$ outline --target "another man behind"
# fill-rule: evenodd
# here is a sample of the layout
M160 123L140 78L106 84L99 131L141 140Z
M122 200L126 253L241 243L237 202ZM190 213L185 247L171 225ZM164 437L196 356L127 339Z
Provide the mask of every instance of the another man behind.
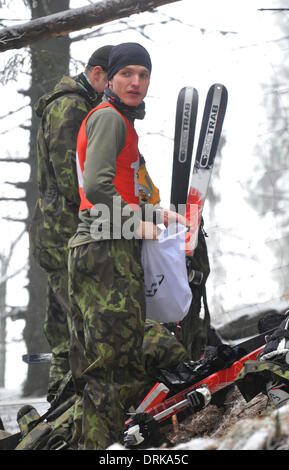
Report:
M56 86L52 92L41 97L35 107L36 113L41 119L37 141L38 177L39 197L37 201L30 229L30 248L39 264L47 272L48 284L46 315L44 330L52 352L52 360L51 364L47 400L52 402L56 394L60 383L69 370L68 354L69 350L69 336L68 315L69 309L67 265L68 253L67 244L70 237L74 234L79 222L78 218L79 198L75 158L77 135L82 122L89 111L101 102L107 78L108 55L112 47L108 45L97 49L90 58L84 72L73 78L64 76Z

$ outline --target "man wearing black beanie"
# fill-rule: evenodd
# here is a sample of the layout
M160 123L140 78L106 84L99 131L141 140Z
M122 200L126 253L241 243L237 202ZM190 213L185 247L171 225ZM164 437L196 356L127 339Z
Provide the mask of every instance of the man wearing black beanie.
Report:
M70 296L72 313L72 329L70 358L75 387L79 398L75 407L75 431L74 440L79 449L104 450L110 445L123 439L125 417L124 410L128 409L134 396L144 392L145 383L152 385L144 369L142 348L145 318L145 295L141 257L141 238L157 239L157 228L153 220L143 220L139 199L137 175L139 163L138 137L134 128L134 119L143 119L145 115L144 99L147 93L152 68L149 53L138 43L126 43L113 47L109 57L108 72L108 81L103 102L89 113L80 128L77 145L77 162L80 200L80 223L74 237L70 240L69 273ZM170 220L186 223L185 219L177 214L163 209L158 209L166 226Z
M112 48L109 58L108 73L108 81L120 70L125 67L129 65L139 65L145 67L151 75L152 66L150 57L147 51L144 47L137 43L124 43L119 45Z

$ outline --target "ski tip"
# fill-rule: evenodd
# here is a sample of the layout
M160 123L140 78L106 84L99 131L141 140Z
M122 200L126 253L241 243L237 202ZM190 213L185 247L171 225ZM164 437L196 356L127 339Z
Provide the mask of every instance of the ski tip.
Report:
M198 99L198 90L195 88L191 86L185 86L181 88L178 95L178 99L182 99L185 95L191 96L190 97L191 100L193 96L195 100Z
M217 82L218 83L214 83L213 86L212 84L210 88L216 87L220 87L221 88L226 89L226 86L224 84Z
M226 98L228 96L228 92L226 86L220 83L216 83L214 84L210 87L209 92L210 94L210 91L216 90L222 93L223 97L225 94Z

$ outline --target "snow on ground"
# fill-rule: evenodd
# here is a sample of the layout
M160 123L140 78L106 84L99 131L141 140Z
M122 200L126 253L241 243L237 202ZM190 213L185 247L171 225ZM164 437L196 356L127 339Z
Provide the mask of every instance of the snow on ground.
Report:
M46 401L46 397L27 397L25 398L21 397L21 391L16 389L12 390L9 390L5 388L0 388L0 417L2 420L5 430L10 433L14 433L19 432L19 428L17 422L17 413L21 407L28 404L34 406L41 415L45 413L49 407L49 403Z

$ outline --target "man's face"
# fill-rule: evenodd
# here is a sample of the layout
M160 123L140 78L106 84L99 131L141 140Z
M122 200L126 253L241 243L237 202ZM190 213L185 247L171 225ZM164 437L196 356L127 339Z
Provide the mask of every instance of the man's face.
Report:
M150 81L150 72L146 67L137 65L129 65L117 72L110 81L110 87L113 92L120 98L122 102L129 106L138 106L142 102L146 95Z

